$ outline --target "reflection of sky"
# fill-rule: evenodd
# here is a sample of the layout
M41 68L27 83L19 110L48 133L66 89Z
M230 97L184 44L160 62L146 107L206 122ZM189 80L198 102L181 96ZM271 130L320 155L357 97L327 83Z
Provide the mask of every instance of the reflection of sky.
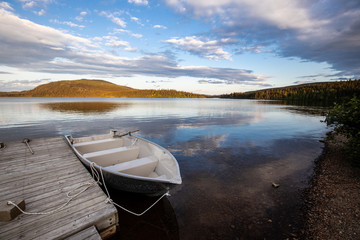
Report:
M244 142L248 141L255 142L266 142L272 139L289 137L303 133L320 134L325 128L320 122L321 117L317 116L304 115L300 113L292 112L278 105L261 104L260 102L248 100L192 99L97 99L91 98L87 99L81 98L1 98L0 103L0 129L19 128L29 128L27 134L31 134L37 129L43 128L49 131L53 128L55 134L63 134L61 129L65 129L66 133L73 132L86 132L90 134L102 129L106 131L110 128L141 128L141 133L169 145L175 142L187 141L200 136L221 136L221 146L231 145L233 141ZM83 101L92 102L99 101L117 103L126 103L126 107L115 107L109 111L98 114L84 114L80 112L62 111L54 111L42 104L48 102L52 103L62 101L69 102L74 101L79 102ZM94 128L93 124L99 126Z
M224 112L231 113L231 109L219 108L226 106L223 104L213 107L214 100L205 101L200 99L195 101L179 99L104 99L64 98L2 98L0 101L0 127L19 126L42 124L47 121L78 121L98 120L105 119L127 118L136 119L140 121L150 121L154 119L183 118L198 117L210 117L216 115L220 115ZM76 101L92 102L101 101L119 103L130 103L132 107L112 109L112 111L99 115L88 116L77 112L66 112L52 111L43 105L44 102L61 102L63 101L67 102Z
M185 124L181 124L176 127L174 135L177 137L171 141L176 142L182 141L186 142L198 136L218 136L214 139L221 139L221 141L218 145L222 147L230 147L234 145L234 142L242 143L247 142L252 142L263 145L274 139L289 138L302 135L313 135L316 139L323 134L324 128L324 124L320 122L320 117L309 116L291 113L287 111L280 111L276 112L254 112L252 115L239 113L229 116L216 118L200 119L199 121ZM208 125L205 124L207 121Z
M326 129L325 124L320 122L324 117L314 114L310 114L282 105L270 104L252 100L202 99L93 99L25 98L1 98L0 103L0 142L20 141L25 137L29 138L48 137L67 134L82 136L107 133L111 129L119 129L124 131L140 129L139 135L155 142L170 150L178 160L183 178L183 184L172 192L173 197L168 199L176 212L180 233L185 238L205 238L211 228L219 234L223 233L226 239L236 238L228 230L231 225L237 226L243 224L245 229L254 222L259 223L252 228L253 238L260 238L254 233L259 232L276 236L282 232L284 227L294 225L294 220L298 213L295 209L300 200L299 190L305 186L307 178L311 175L314 160L321 152L321 144L318 140L325 135ZM62 111L43 106L44 102L62 102L72 102L101 102L121 103L118 107L110 108L99 113L91 114L81 110L78 104L75 112L70 110ZM273 181L282 184L276 191L270 186ZM269 226L268 219L272 219L273 224ZM294 231L289 227L288 232ZM193 236L194 231L199 234Z

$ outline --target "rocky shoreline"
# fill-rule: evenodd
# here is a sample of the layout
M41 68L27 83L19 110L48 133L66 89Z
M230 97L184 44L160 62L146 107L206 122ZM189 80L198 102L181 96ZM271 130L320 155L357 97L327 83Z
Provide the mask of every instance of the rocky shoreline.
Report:
M332 138L328 138L325 142L325 146L322 154L317 160L314 174L310 186L304 193L305 206L304 219L302 234L302 239L360 239L360 168L353 167L350 162L346 160L345 153L341 150L341 146L344 139L340 136L335 136Z

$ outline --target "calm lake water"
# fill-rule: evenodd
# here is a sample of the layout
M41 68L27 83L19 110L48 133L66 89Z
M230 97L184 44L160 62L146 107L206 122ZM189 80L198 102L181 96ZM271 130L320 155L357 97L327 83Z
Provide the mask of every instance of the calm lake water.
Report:
M136 99L68 98L0 98L0 142L21 141L26 137L30 139L71 134L76 137L107 133L111 128L126 131L140 129L138 135L155 142L168 149L178 159L184 184L171 191L171 196L161 201L151 210L142 217L135 217L119 210L119 232L113 239L281 239L292 238L299 233L302 202L301 191L308 186L308 182L313 173L314 161L321 153L323 145L320 141L328 130L323 122L319 122L325 118L308 107L287 106L271 101L215 99ZM153 202L154 198L114 191L110 191L114 200L136 212L141 212ZM280 184L279 188L272 188L272 182Z

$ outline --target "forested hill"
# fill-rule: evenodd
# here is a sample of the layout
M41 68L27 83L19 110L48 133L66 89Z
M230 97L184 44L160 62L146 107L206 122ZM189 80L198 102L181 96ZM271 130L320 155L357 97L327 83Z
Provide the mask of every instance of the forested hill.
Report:
M300 85L277 88L267 89L255 91L240 93L233 93L221 96L221 98L253 99L259 99L282 100L298 101L309 102L325 102L329 103L340 100L345 98L354 96L355 95L360 96L360 80L349 80L347 81L328 82L320 83L304 84Z
M142 98L201 98L206 97L203 95L173 90L140 90L118 85L102 80L94 80L80 79L82 80L59 81L41 85L31 90L18 92L0 92L0 97L112 97L117 98L122 97L133 98L137 97Z

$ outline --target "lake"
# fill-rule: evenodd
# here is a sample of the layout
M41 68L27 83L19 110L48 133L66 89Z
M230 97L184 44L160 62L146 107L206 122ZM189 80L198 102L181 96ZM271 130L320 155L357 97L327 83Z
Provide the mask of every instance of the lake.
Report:
M58 136L70 134L76 137L107 133L111 128L126 131L140 129L137 135L150 140L168 149L178 160L184 183L170 192L171 196L162 200L152 209L142 217L135 217L119 209L119 233L112 239L281 239L298 237L303 203L302 192L308 185L313 172L314 161L321 153L323 145L320 141L329 129L320 121L325 119L315 108L284 105L279 102L273 101L218 99L141 99L101 98L0 98L0 142L22 141L24 137L29 139ZM112 190L111 195L114 200L136 212L143 212L155 199ZM273 188L272 183L281 184L278 188Z

